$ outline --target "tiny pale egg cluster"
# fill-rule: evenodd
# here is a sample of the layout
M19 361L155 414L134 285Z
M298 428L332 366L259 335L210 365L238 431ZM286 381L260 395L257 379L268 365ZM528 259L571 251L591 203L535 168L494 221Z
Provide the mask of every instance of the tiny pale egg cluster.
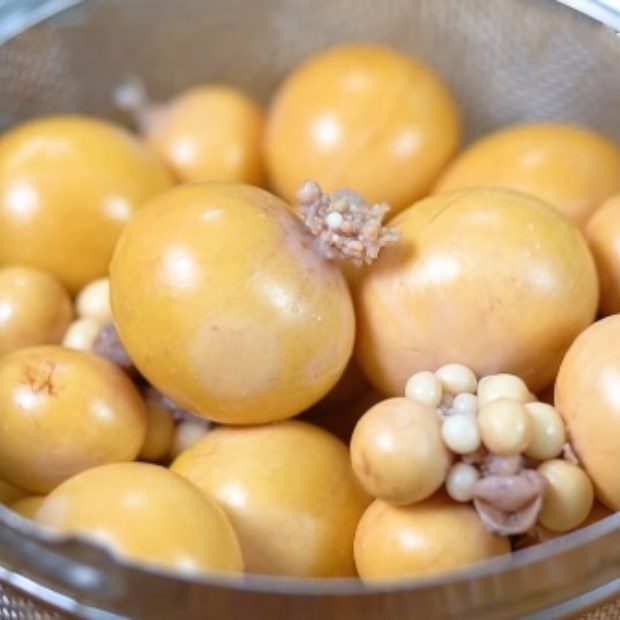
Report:
M557 410L551 405L537 400L522 379L512 374L489 375L478 379L471 369L461 364L447 364L435 372L425 371L416 373L407 380L404 396L381 401L362 416L354 430L351 442L352 465L357 478L369 493L380 500L398 506L406 506L426 500L443 487L447 496L458 503L472 503L482 523L491 533L513 536L528 533L539 524L553 532L566 532L576 528L587 519L594 504L594 488L589 476L570 456L565 424Z

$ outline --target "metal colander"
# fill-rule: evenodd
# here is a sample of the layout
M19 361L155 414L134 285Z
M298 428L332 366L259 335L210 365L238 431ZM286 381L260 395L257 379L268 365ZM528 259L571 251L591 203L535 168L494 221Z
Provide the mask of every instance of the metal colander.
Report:
M412 53L436 69L453 89L465 117L467 140L505 124L527 120L552 119L582 123L620 140L620 40L609 25L620 30L620 8L613 1L565 0L605 22L607 26L553 0L143 0L0 0L0 127L51 112L79 111L116 118L111 94L127 76L140 76L154 98L165 98L192 84L220 79L249 89L266 103L283 75L313 52L343 41L373 41ZM371 589L354 580L304 581L251 577L236 586L217 579L191 580L119 563L100 549L84 542L43 534L0 506L0 619L60 618L68 615L106 619L115 617L245 619L259 618L332 619L476 618L556 618L588 613L591 619L620 618L620 604L591 609L620 595L620 514L571 535L516 554L511 559L499 558L468 571L413 582L405 581Z

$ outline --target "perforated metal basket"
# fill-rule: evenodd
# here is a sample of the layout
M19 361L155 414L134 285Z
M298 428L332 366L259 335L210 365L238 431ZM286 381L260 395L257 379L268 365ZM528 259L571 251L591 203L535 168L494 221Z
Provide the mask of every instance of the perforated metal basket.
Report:
M510 122L545 119L580 122L620 139L620 37L620 8L615 0L598 1L566 0L568 7L551 0L0 0L0 127L49 112L81 111L114 118L111 92L128 75L139 75L155 97L164 98L187 86L217 78L249 89L266 102L283 75L308 55L331 44L351 40L380 42L413 53L437 69L455 91L466 121L468 139ZM419 581L407 581L370 589L353 580L303 582L252 577L235 586L217 579L191 580L118 563L102 550L84 542L57 538L35 531L31 525L0 507L0 618L56 618L68 613L90 618L163 618L341 620L432 618L551 618L572 616L607 601L611 603L586 617L604 619L620 618L620 605L612 602L620 596L620 514L555 541L477 566L472 570Z

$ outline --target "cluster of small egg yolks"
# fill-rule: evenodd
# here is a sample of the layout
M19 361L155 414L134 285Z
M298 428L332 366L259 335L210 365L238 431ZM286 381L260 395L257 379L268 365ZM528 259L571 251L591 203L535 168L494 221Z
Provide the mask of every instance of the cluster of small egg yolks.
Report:
M449 364L434 372L421 372L413 375L406 384L405 396L383 400L369 409L359 420L352 434L350 446L352 467L359 481L372 496L397 505L406 505L424 500L438 490L446 481L453 459L451 452L459 454L474 452L482 445L475 415L477 411L477 378L470 368L458 364ZM451 415L443 421L438 412L445 412L450 406Z
M110 300L109 287L110 289L109 278L103 277L90 282L80 290L76 298L76 310L77 318L68 327L64 334L62 342L63 346L73 349L85 351L91 351L95 340L102 328L113 322Z
M146 420L143 400L134 385L117 366L98 356L57 346L45 346L25 349L0 359L0 421L3 431L0 435L0 477L33 493L46 493L78 472L106 463L128 461L137 457L145 436Z
M460 364L447 364L435 372L423 371L412 375L406 384L405 397L384 400L367 411L358 422L351 440L351 462L358 480L371 495L393 505L409 505L425 500L444 485L448 496L458 502L469 502L474 498L476 484L483 475L470 457L483 453L505 457L525 456L540 463L538 470L548 482L539 521L551 531L567 531L580 525L589 513L594 499L592 485L587 475L579 466L560 459L566 442L566 433L562 418L553 406L536 401L523 380L511 374L489 375L478 380L471 369Z
M351 470L347 447L333 436L320 428L300 421L287 421L269 425L249 427L219 427L209 433L177 458L172 467L173 471L186 478L215 499L226 511L240 539L247 572L272 575L306 577L342 577L355 575L353 559L353 538L359 520L371 499L360 489Z
M178 96L157 113L152 123L148 125L145 137L147 145L163 159L178 182L230 181L260 185L264 178L264 172L261 148L264 125L264 115L261 109L248 95L234 88L223 86L205 86L192 89Z
M551 458L561 453L565 440L563 424L558 414L550 406L540 403L530 403L542 408L540 428L533 426L526 405L535 399L524 382L518 377L508 374L489 375L478 381L471 368L458 364L447 364L434 373L427 371L416 373L408 379L405 389L406 397L433 407L442 415L441 434L446 445L454 454L465 455L472 454L484 447L492 453L502 456L515 456L524 452L534 440L534 431L539 431L536 437L537 445L547 441L547 458ZM546 427L542 421L547 410L555 415L548 413ZM551 422L555 425L551 438L549 434ZM461 475L465 475L465 470L460 468Z
M596 263L600 285L600 297L599 310L601 314L606 315L620 313L620 192L608 200L597 210L587 223L585 234Z
M84 117L65 116L44 118L25 123L5 133L0 139L0 265L21 264L38 268L57 278L71 293L75 293L88 282L105 274L120 232L133 214L146 200L168 188L171 182L162 164L143 146L127 132L109 123Z
M620 360L615 344L620 338L620 315L613 315L593 324L576 339L563 360L555 386L555 399L556 405L566 424L574 450L594 484L598 500L612 510L620 510L620 477L618 473L618 447L620 443L620 401L618 394L620 371Z
M355 290L357 319L356 357L369 380L386 395L401 395L411 373L456 361L471 367L479 377L501 371L521 376L535 393L552 383L563 356L573 339L594 319L598 295L596 269L586 243L578 229L558 213L535 198L500 189L476 189L429 197L398 215L390 224L400 231L399 241L383 250L376 261L365 270Z
M55 278L35 268L19 266L11 266L0 269L0 357L21 349L32 346L59 343L73 316L73 309L70 296Z
M422 502L407 507L399 507L377 500L367 509L358 526L354 546L356 566L359 576L364 580L386 579L407 576L423 576L458 569L489 558L510 553L510 543L508 538L487 532L473 508L464 504L455 504L440 493Z
M620 149L612 141L597 133L581 127L554 123L540 123L514 126L503 129L484 137L460 154L440 178L434 191L443 193L473 187L501 187L532 195L550 204L572 220L576 225L583 227L602 202L620 190Z
M120 555L138 561L168 567L186 573L209 572L240 573L243 569L243 560L238 540L231 524L219 506L183 479L164 468L155 465L140 463L123 463L96 467L72 477L50 493L35 513L35 522L64 533L80 534L93 538Z
M457 148L460 137L460 122L457 107L446 87L435 74L414 59L385 48L367 45L346 45L317 55L293 72L277 93L268 117L265 144L267 170L276 191L290 202L295 202L298 186L307 178L313 178L328 192L344 187L354 188L370 203L386 202L396 211L403 209L426 193Z
M318 255L301 223L281 200L259 188L238 184L214 183L179 187L154 200L136 214L119 241L111 267L111 290L114 318L121 339L135 365L150 383L184 408L219 422L233 424L263 423L291 417L313 405L337 383L350 358L354 342L355 320L350 292L338 268Z
M458 364L448 364L438 369L435 373L424 371L411 375L405 387L406 397L434 408L444 417L440 423L442 439L447 449L457 455L474 453L481 448L482 440L479 426L476 419L479 404L477 395L478 383L476 375L468 367ZM444 480L447 493L453 499L460 502L467 502L472 499L474 483L481 477L478 469L469 464L458 461L449 468Z
M538 402L520 378L507 373L482 377L478 383L472 370L459 364L450 364L439 369L436 373L422 372L414 374L407 383L406 392L407 397L436 408L442 416L441 435L447 447L455 454L465 458L453 464L446 476L445 487L449 496L460 503L473 500L475 483L482 477L479 469L467 461L467 456L476 453L482 448L492 454L507 457L522 455L539 462L538 470L548 482L539 522L551 531L568 531L579 526L588 515L594 500L593 487L588 475L577 465L560 459L566 442L566 432L562 418L554 407L546 403Z

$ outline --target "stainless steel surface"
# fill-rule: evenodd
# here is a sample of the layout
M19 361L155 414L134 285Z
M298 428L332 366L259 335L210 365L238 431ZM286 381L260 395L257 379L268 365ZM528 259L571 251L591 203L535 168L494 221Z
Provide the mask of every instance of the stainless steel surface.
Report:
M367 0L185 0L0 0L0 115L0 127L48 112L80 111L119 118L112 102L112 90L129 75L141 76L153 96L163 98L189 85L218 78L250 89L265 102L286 72L314 51L345 40L384 42L419 56L439 71L453 88L463 110L469 139L503 124L530 119L550 119L580 122L620 139L620 40L611 29L552 0L384 0L380 3ZM119 616L151 618L254 618L337 619L469 618L560 617L620 594L620 514L572 535L460 573L415 582L405 581L370 589L353 580L323 582L251 578L235 586L217 579L189 580L121 564L101 550L82 542L43 535L0 507L0 618L33 618L26 599L42 601L62 613L107 620ZM566 0L617 28L612 1Z
M584 14L589 16L612 28L616 31L620 31L620 2L617 0L559 0L564 4L577 10Z

